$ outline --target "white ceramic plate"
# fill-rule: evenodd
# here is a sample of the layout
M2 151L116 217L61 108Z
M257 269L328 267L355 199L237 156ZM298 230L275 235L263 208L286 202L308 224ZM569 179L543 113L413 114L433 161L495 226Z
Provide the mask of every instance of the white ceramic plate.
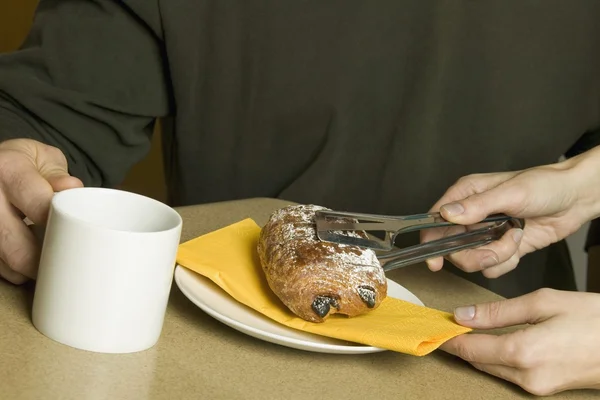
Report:
M278 323L237 301L210 280L183 267L177 265L174 276L175 282L185 296L192 302L209 315L223 323L239 331L259 339L277 344L302 350L325 353L346 354L360 354L386 351L384 349L353 343L309 333L290 328ZM388 296L407 301L419 305L424 305L415 295L400 285L388 279Z

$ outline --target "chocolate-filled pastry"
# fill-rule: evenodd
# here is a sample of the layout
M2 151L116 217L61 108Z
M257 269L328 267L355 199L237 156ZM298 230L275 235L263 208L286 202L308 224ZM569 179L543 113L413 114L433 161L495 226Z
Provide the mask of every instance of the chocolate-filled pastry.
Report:
M338 313L353 317L376 309L387 295L387 283L383 269L373 250L353 246L319 241L316 233L315 212L326 208L314 205L295 205L276 210L261 231L257 249L261 264L269 286L280 300L297 316L310 322L323 322L330 315ZM349 235L367 235L363 232L343 232Z

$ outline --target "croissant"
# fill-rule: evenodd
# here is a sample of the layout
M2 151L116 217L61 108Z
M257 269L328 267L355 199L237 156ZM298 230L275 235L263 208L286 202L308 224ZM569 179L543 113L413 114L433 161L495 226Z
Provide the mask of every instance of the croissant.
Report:
M387 281L382 267L373 250L353 246L319 241L317 236L314 218L317 210L327 208L315 205L294 205L277 210L272 214L260 233L257 249L261 265L270 288L289 310L302 319L318 323L324 322L329 316L338 313L351 317L366 313L377 308L385 298L387 293ZM350 235L365 235L365 233L352 231L344 233Z

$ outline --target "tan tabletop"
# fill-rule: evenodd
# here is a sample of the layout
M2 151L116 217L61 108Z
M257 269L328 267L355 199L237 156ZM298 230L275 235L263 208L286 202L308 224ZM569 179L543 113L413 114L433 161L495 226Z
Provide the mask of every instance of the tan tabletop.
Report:
M0 281L0 399L71 399L86 400L109 399L337 399L515 399L531 397L518 387L480 372L439 350L425 357L415 357L392 352L385 352L362 355L336 355L307 352L273 344L247 336L220 323L203 312L184 297L174 283L161 340L155 347L145 352L125 355L96 354L78 350L54 342L37 332L31 323L30 314L33 291L31 286L16 287ZM388 276L413 292L428 306L450 312L454 306L497 299L495 294L444 271L432 274L422 264L390 272ZM262 225L273 210L288 203L277 200L254 199L244 201L220 203L178 209L184 219L183 242L249 216ZM558 399L600 398L594 391L572 391L552 397Z

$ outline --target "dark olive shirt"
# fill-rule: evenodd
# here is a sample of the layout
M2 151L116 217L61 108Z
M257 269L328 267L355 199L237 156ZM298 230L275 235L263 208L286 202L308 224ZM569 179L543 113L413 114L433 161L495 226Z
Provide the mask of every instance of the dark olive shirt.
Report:
M392 214L424 213L457 178L470 173L515 170L557 161L583 135L600 128L600 2L593 0L499 0L495 1L351 0L288 1L276 0L211 0L61 1L41 0L30 36L19 51L0 56L0 138L30 137L61 148L68 157L71 172L89 185L115 186L148 151L155 118L164 117L166 171L171 205L182 205L261 196L277 197L345 210ZM494 281L472 273L468 278L510 297L542 287L575 288L568 254L563 243L525 257L516 271Z

